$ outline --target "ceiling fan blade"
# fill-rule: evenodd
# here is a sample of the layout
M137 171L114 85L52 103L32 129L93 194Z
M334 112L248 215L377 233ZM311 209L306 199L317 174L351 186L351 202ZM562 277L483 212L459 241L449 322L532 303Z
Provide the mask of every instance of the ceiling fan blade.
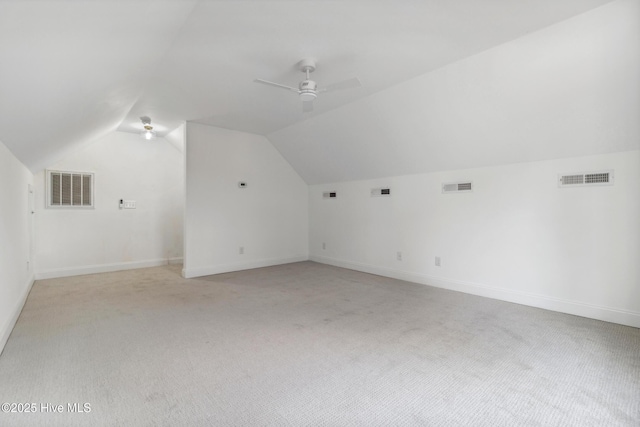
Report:
M361 83L357 77L355 77L350 79L340 82L328 85L323 88L319 89L318 92L324 92L338 90L361 87Z
M277 83L264 80L260 79L254 79L254 82L282 88L293 91L297 93L299 89L292 87L288 86Z
M303 101L302 104L302 111L305 112L309 112L313 111L313 101Z

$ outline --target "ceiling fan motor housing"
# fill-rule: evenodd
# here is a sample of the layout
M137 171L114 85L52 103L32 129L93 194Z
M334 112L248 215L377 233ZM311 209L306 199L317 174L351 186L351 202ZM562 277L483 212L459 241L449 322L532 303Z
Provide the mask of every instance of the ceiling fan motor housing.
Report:
M317 97L316 91L317 85L314 81L310 80L305 80L299 83L299 89L300 99L303 101L312 101Z

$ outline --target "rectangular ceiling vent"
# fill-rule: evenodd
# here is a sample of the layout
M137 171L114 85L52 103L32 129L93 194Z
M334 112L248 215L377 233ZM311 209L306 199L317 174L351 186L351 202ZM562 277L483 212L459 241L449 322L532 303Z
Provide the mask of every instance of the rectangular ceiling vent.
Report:
M386 196L390 196L391 193L390 188L373 188L375 189L371 189L371 196L374 197Z
M614 175L612 170L608 171L603 171L567 174L562 174L558 175L558 185L560 188L571 187L594 186L613 185Z
M442 193L449 193L472 192L472 182L468 181L466 182L446 183L442 184Z
M335 192L323 192L323 199L328 199L335 198L337 197L337 193Z

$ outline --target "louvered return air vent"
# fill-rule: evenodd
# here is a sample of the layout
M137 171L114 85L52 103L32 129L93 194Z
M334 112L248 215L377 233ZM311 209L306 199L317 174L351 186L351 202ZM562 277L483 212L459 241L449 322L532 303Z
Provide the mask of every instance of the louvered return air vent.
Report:
M335 198L337 197L337 193L335 192L323 192L323 199L328 199Z
M602 171L581 173L561 174L558 177L558 184L560 188L571 187L596 186L609 185L613 185L613 181L614 175L612 170Z
M93 208L94 195L93 190L94 174L92 173L47 170L47 208Z
M442 184L442 193L449 193L472 192L472 182L468 181L467 182L447 183Z
M391 192L390 188L373 188L375 189L371 189L371 196L374 197L386 196L390 196Z

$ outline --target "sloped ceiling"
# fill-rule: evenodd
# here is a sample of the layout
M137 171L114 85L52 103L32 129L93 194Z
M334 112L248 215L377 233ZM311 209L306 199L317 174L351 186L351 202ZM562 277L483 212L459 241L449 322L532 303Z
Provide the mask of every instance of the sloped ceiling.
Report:
M367 179L581 156L640 149L640 1L613 3L456 62L268 135L270 140L308 184L314 184Z
M386 132L395 145L375 144L373 154L364 145L347 145L360 137L366 125L381 120L405 101L392 99L398 91L430 91L430 72L610 2L606 0L486 0L306 1L72 0L0 1L0 140L33 172L113 130L137 132L142 128L138 117L148 115L161 136L188 120L267 136L309 183L376 175L375 166L356 174L344 172L353 166L345 160L357 160L356 149L382 160L397 148L405 158L417 141L413 138L394 138L395 128L368 130L381 136ZM360 88L325 94L317 99L314 113L302 113L296 94L251 82L256 77L295 86L302 76L295 66L302 57L317 57L319 67L312 77L322 85L356 76L363 82ZM333 173L321 172L317 161L303 157L333 140ZM433 114L433 106L422 105L423 95L408 107L417 115L422 107ZM419 155L444 156L435 144Z

